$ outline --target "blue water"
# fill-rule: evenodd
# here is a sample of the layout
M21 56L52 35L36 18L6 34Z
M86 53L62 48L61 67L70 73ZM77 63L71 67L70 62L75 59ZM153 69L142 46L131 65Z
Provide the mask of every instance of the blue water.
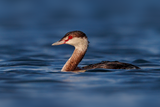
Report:
M159 22L160 16L160 2L157 0L114 0L110 1L102 0L78 0L80 1L71 0L0 0L0 81L0 107L159 107L160 105L160 20ZM61 68L72 53L74 49L72 46L66 45L52 47L51 44L62 38L67 32L74 30L80 30L86 33L90 41L89 48L83 60L79 65L81 67L92 63L96 63L102 61L102 60L128 62L142 68L139 70L120 70L98 69L75 73L73 72L60 72Z

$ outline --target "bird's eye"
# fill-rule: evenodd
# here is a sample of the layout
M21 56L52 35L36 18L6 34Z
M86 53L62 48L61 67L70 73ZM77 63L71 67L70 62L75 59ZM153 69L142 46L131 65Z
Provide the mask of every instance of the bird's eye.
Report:
M68 41L74 37L69 35L67 40L65 40L64 44Z
M70 36L69 35L68 39L72 39L74 37Z

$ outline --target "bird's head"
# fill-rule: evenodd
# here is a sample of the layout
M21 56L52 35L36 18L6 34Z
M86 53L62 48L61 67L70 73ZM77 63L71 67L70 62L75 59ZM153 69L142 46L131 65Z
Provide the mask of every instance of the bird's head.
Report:
M89 42L87 37L86 34L81 31L73 31L66 33L64 37L58 41L52 44L52 46L57 45L68 44L74 46L76 48L80 48L84 46L88 47L88 44Z

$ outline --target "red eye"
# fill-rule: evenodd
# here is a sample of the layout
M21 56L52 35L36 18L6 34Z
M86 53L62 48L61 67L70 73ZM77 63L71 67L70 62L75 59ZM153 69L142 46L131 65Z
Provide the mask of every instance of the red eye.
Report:
M72 36L68 36L68 38L69 39L65 40L64 44L68 41L73 38Z
M70 36L69 35L68 39L72 39L74 37Z

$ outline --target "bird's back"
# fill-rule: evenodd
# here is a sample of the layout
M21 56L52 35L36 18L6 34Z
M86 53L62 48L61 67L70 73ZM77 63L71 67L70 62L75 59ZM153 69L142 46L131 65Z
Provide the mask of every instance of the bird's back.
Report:
M116 61L102 61L102 62L94 64L92 64L82 67L82 69L94 69L99 68L112 69L140 69L140 68L134 65L126 63L124 63Z

